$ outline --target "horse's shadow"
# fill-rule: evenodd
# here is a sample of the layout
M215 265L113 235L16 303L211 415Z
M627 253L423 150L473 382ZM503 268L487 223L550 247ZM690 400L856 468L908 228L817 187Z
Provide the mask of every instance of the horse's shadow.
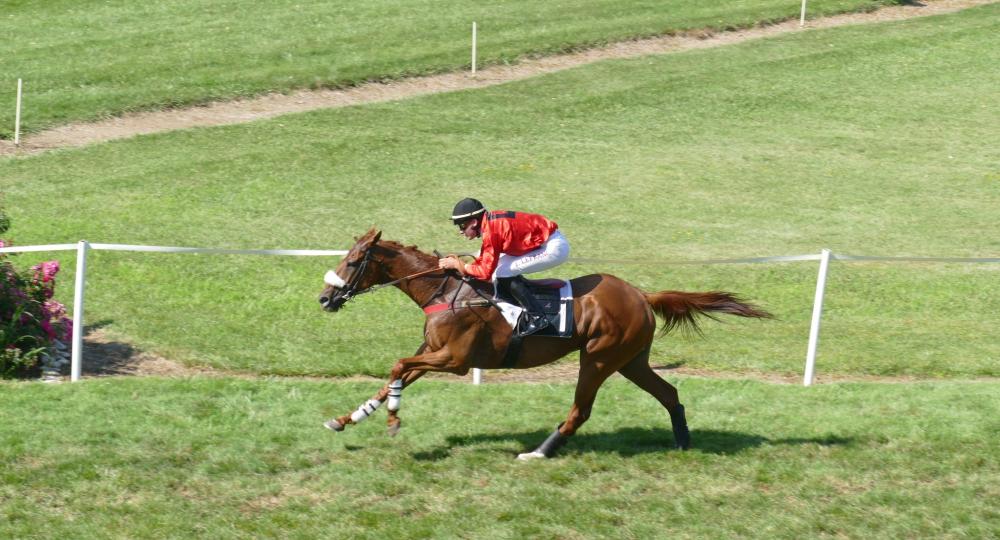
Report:
M612 453L627 457L651 453L660 453L673 448L673 436L671 431L660 428L621 428L612 432L596 433L581 433L574 435L560 452L564 455L591 453ZM739 432L712 430L691 430L692 446L691 451L719 455L731 455L765 445L795 445L816 444L824 446L836 446L852 444L853 439L831 435L822 437L771 439L758 435ZM419 461L438 461L448 458L454 449L484 444L516 442L522 449L517 451L531 451L548 436L548 432L536 430L531 432L509 433L488 433L460 436L451 436L446 439L446 444L431 450L413 453L413 458Z

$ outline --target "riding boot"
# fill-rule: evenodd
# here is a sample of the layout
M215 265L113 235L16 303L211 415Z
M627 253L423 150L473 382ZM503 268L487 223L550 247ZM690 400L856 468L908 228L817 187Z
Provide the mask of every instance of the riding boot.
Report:
M535 297L531 293L527 284L522 276L515 276L511 278L500 278L506 281L508 289L513 297L525 310L524 318L525 324L520 333L521 336L527 336L535 333L549 326L550 323L544 313L543 309Z

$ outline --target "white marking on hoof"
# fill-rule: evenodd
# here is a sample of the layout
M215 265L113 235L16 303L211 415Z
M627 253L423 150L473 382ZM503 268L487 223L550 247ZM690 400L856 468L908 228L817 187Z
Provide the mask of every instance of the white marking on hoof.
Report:
M335 432L339 432L344 430L344 426L335 420L337 419L331 419L323 424L325 428L329 429Z
M517 457L517 460L524 461L528 461L536 459L548 459L542 452L533 451L533 452L519 454Z

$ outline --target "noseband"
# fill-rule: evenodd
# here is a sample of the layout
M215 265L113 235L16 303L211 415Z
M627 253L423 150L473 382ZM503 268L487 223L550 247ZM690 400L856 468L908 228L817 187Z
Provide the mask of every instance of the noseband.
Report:
M338 299L342 299L342 305L354 297L378 289L379 285L372 286L364 289L358 290L358 285L363 277L370 261L374 260L371 254L370 247L366 250L358 269L353 274L350 280L345 287L341 288L337 296ZM349 262L347 266L353 266Z

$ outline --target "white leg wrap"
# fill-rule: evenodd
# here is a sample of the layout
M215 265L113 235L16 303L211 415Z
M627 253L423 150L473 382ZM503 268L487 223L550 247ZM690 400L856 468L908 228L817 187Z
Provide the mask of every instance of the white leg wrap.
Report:
M351 416L352 422L358 423L365 419L376 411L381 404L381 401L371 399L359 407Z
M388 397L388 410L394 412L398 411L400 407L402 389L403 387L403 379L396 379L390 383Z

